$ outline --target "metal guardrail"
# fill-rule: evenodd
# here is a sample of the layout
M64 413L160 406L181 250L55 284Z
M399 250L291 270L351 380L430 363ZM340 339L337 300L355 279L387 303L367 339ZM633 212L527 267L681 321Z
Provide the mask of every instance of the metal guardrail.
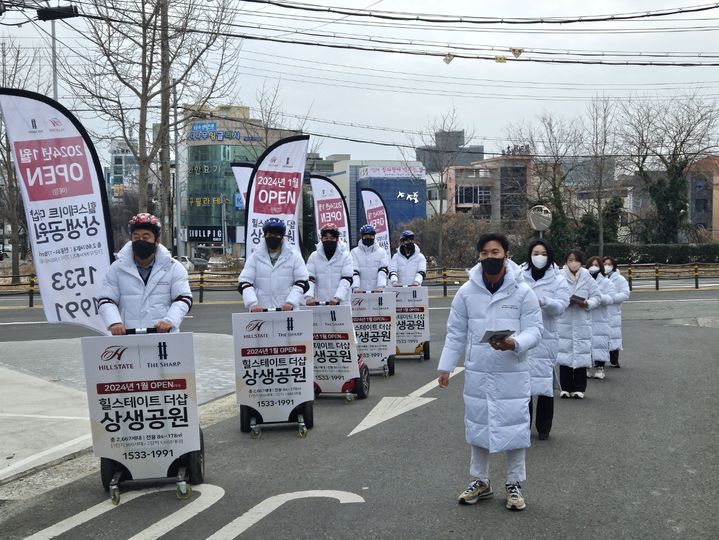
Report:
M694 289L699 289L701 279L719 278L719 264L709 263L696 263L692 264L652 264L620 265L619 269L626 278L631 291L635 282L653 280L655 290L660 290L660 282L681 279L694 279ZM193 292L198 292L198 302L203 304L205 292L237 291L238 272L202 271L189 273L190 285ZM17 296L28 295L28 307L33 307L37 291L37 278L35 274L14 275L0 276L0 296ZM461 268L429 269L423 284L431 288L442 288L442 295L447 298L449 287L463 284L467 279L467 269Z

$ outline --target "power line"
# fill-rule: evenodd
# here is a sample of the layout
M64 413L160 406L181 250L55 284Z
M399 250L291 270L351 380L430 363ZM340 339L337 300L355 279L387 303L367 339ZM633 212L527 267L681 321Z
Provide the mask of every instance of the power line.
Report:
M708 11L719 8L719 3L708 4L678 8L649 11L589 16L525 18L507 17L479 17L466 15L458 16L439 14L430 14L356 9L291 2L276 0L244 0L249 3L265 4L287 9L336 14L357 17L363 17L397 21L417 21L433 23L452 24L461 23L472 24L559 24L620 21L646 19L689 13L694 13Z
M344 50L352 50L366 52L377 52L416 56L445 58L446 52L439 51L414 50L386 47L371 47L342 43L282 39L252 34L245 34L174 27L170 26L173 30L199 34L279 43L319 47ZM508 62L526 62L552 64L569 64L619 66L689 67L714 67L719 66L719 62L671 61L673 62L608 60L585 60L550 58L539 58L483 55L469 54L457 51L452 54L454 58ZM106 22L139 26L137 22L130 20L86 14L80 14L84 18Z

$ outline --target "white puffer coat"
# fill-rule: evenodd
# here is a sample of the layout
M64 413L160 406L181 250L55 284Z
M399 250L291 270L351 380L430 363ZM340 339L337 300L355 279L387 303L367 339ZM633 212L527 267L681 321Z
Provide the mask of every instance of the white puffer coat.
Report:
M309 289L304 298L313 298L319 302L326 302L335 297L340 300L340 304L348 304L350 299L350 286L352 281L353 271L352 258L344 243L339 243L335 252L330 260L327 259L321 241L316 246L316 250L308 257L307 268L309 276Z
M367 291L386 287L390 261L389 252L375 243L368 247L363 245L361 240L360 240L355 248L351 249L351 253L355 273L352 287Z
M601 302L599 306L591 311L592 319L592 360L595 361L605 362L609 361L609 350L611 329L610 318L608 309L613 303L613 298L615 289L610 280L599 273L595 280L600 294Z
M623 350L622 327L622 309L621 304L629 299L630 295L630 290L627 280L620 274L618 270L614 270L608 277L614 286L615 290L613 297L614 303L608 307L611 328L610 341L610 351L619 350Z
M251 254L238 280L243 297L244 305L248 309L257 304L266 309L273 308L279 308L287 302L296 308L301 304L304 294L308 289L308 273L302 257L299 251L290 245L285 237L282 243L281 254L273 267L265 241L261 242L256 251Z
M522 267L523 281L531 287L538 299L542 313L543 323L542 339L538 345L529 351L528 357L531 379L531 395L538 395L553 396L553 375L559 349L559 339L557 323L558 318L566 309L569 303L569 286L564 276L556 266L548 268L543 277L536 282L532 276L531 268L525 263Z
M514 273L506 273L501 288L492 295L483 283L481 263L470 270L469 281L462 285L453 300L447 326L446 339L438 367L439 371L452 372L461 355L465 354L465 377L464 392L466 439L469 444L482 447L494 452L530 447L530 432L528 403L531 396L529 366L526 353L539 343L543 325L539 304L529 285L517 282ZM480 342L486 330L508 330L516 332L512 335L517 347L515 351L496 351L489 344Z
M389 268L389 278L391 286L409 286L416 282L421 285L426 274L426 260L419 247L415 243L415 250L411 257L407 258L398 251L394 255L391 260Z
M152 328L158 321L165 320L172 324L174 332L178 332L183 319L192 306L192 295L189 284L187 271L180 263L172 258L168 250L163 245L158 245L150 275L146 285L139 274L132 250L132 242L127 242L119 252L116 260L110 267L104 279L99 302L99 312L106 326L121 323L127 328Z
M577 280L572 279L570 271L564 266L560 272L564 274L569 286L569 294L578 296L586 299L589 305L589 310L575 305L568 307L557 321L559 334L559 351L556 363L574 368L592 367L592 322L590 310L595 309L601 301L597 284L586 268L579 268Z

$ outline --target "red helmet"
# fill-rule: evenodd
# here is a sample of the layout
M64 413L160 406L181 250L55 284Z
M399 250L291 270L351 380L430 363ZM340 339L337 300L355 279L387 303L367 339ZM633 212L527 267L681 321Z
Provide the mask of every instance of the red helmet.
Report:
M331 235L337 238L340 236L339 227L334 223L328 223L323 225L320 231L320 235L323 236L327 234Z
M159 219L154 215L147 213L139 213L131 218L129 222L130 233L137 229L147 229L152 231L156 237L159 236L161 228Z

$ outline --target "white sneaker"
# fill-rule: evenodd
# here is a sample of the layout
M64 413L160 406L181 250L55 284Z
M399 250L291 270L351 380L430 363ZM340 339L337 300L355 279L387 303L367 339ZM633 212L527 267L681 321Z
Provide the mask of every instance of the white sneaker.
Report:
M571 394L571 398L578 399L583 399L584 397L584 393L582 392L572 392Z
M566 391L561 391L559 397L565 399L570 397L570 393Z
M594 378L595 374L592 370L592 368L587 368L586 373L587 378L589 379Z
M603 367L597 367L595 371L594 377L595 379L599 379L601 380L605 378L605 374L604 369Z

